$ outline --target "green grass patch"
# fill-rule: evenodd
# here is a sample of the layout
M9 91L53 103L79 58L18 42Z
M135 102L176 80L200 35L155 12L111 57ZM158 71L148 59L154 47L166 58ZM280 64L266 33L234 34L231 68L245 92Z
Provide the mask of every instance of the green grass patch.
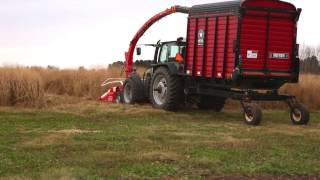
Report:
M262 125L258 127L249 127L242 122L242 116L240 112L224 112L220 113L191 110L174 113L155 110L148 106L101 105L97 103L89 103L80 107L75 105L66 107L41 110L18 110L7 108L0 111L0 179L23 179L27 178L38 179L120 179L158 179L173 178L206 179L212 177L226 176L230 177L245 176L259 177L263 175L270 177L284 176L293 177L311 176L316 177L320 175L320 113L316 112L311 114L311 122L309 126L293 126L290 122L288 112L280 111L265 111Z

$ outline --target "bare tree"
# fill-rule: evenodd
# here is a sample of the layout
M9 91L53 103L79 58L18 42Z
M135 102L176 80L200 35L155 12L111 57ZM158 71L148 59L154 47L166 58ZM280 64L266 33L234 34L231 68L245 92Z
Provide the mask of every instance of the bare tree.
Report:
M300 46L300 50L299 52L301 61L302 60L304 60L313 56L316 56L318 59L320 55L320 45L317 47L311 46L305 45L307 44L303 44Z
M300 68L301 72L308 73L316 74L320 73L319 61L320 57L320 45L318 46L309 46L304 44L300 46L300 61L301 59Z
M319 61L320 57L320 46L319 44L316 48L315 53L316 51L315 55L316 55Z

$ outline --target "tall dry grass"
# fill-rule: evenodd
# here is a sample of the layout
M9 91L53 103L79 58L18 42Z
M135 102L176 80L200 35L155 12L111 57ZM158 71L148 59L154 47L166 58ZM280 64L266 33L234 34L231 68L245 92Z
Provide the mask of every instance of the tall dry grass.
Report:
M54 68L25 68L19 67L13 68L7 67L5 68L0 68L0 105L5 106L21 105L26 106L40 107L46 104L46 98L48 94L72 96L95 100L99 98L101 94L106 90L99 85L108 78L113 77L120 77L121 69L117 68L101 69L93 69L87 70L82 68L71 70L61 70ZM314 75L301 75L299 84L289 84L280 89L282 93L293 94L302 102L312 109L320 109L320 95L318 91L320 88L320 76ZM266 108L273 107L284 107L283 103L267 103L262 105ZM142 74L144 70L138 69L138 73Z
M304 74L300 76L299 83L297 84L288 84L282 87L280 91L281 92L283 93L295 95L299 101L303 102L305 104L310 108L316 109L320 109L320 92L319 94L320 86L320 75Z
M43 80L41 76L33 70L24 68L0 68L0 105L6 105L4 106L11 105L9 106L16 105L28 106L39 107L44 104L44 96L45 92L43 86Z
M0 106L13 106L17 105L21 106L42 107L46 104L46 95L50 94L59 95L65 95L69 96L82 97L86 99L97 99L105 90L99 85L106 79L110 77L119 77L121 70L117 68L101 69L93 69L87 70L82 68L75 70L70 69L68 70L61 70L54 68L47 68L33 67L29 68L25 67L5 67L0 69Z
M97 99L101 94L103 90L100 85L102 81L110 77L118 77L120 74L120 70L116 69L111 69L87 70L83 69L75 70L45 70L43 69L38 72L43 77L44 83L44 88L47 93L61 95L67 95L71 96L84 97L90 99Z

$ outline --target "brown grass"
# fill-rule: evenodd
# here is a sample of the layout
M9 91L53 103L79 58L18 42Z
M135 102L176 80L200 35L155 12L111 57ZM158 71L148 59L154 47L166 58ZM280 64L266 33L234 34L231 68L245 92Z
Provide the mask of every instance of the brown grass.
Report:
M108 78L113 77L120 77L121 69L117 68L101 69L92 69L88 70L82 68L70 70L72 69L61 70L54 68L40 68L6 67L4 68L0 68L0 106L15 106L17 105L35 107L41 107L50 101L55 97L50 95L63 95L63 97L71 96L78 97L90 100L97 100L101 94L107 90L99 85ZM301 75L299 84L289 84L281 88L281 92L296 95L300 101L306 104L309 108L316 109L320 109L320 95L318 91L320 88L320 76L314 75ZM268 104L263 104L264 108L283 107L283 103L266 103ZM138 69L138 74L143 74L143 69ZM233 102L230 106L234 107Z
M65 69L67 70L61 70L54 68L47 68L33 67L29 68L25 67L7 67L3 68L0 68L0 106L15 106L42 107L46 104L46 100L50 100L50 96L44 96L49 94L82 97L88 99L97 99L105 90L100 85L104 80L110 77L119 77L121 70L116 68L104 69L92 69L88 70L81 68L77 70Z
M320 92L319 94L320 86L320 75L316 75L306 74L300 76L300 79L298 84L288 84L284 86L281 90L281 92L294 95L302 102L304 103L311 108L318 109L320 109Z
M30 69L22 68L5 68L0 70L0 105L18 105L38 107L44 105L44 94L45 92L43 86L43 80L40 75L36 72Z
M76 134L84 134L95 133L99 133L102 131L94 131L75 129L64 129L62 130L57 131L51 130L53 131L42 132L45 134L42 136L40 136L32 139L28 141L24 141L22 144L22 146L44 146L56 144L62 144L67 143L69 137Z

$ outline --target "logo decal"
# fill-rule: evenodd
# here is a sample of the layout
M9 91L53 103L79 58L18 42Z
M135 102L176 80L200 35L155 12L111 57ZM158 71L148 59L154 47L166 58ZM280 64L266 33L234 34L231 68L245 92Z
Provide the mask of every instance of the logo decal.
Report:
M247 58L250 59L257 59L258 57L258 51L256 50L248 50L247 53Z
M269 58L274 59L289 59L289 53L268 53L270 54L269 57Z
M199 46L203 46L204 44L205 38L205 34L204 30L200 29L198 32L198 44Z

